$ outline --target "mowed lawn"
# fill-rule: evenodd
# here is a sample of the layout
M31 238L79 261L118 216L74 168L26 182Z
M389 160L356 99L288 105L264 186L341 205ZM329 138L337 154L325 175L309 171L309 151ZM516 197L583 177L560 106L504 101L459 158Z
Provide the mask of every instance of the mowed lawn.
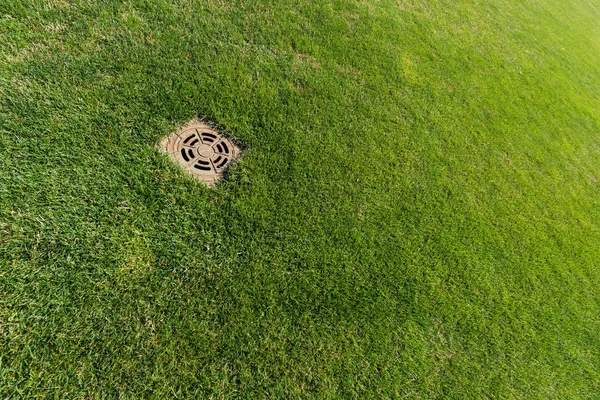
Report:
M201 1L0 0L0 398L414 399L596 399L600 397L600 1L439 0ZM227 180L211 190L184 173L156 148L161 139L197 115L210 120L246 148L243 159L232 167Z

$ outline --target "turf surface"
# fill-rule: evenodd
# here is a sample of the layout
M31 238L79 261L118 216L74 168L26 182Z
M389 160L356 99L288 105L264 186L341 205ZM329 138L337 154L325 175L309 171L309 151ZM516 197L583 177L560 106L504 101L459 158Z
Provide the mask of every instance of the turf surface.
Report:
M487 398L591 399L600 397L600 4L597 0L538 1L476 0L168 1L0 0L0 397L87 398ZM205 116L248 147L243 160L231 169L228 180L211 191L181 172L155 147L160 139L196 115Z

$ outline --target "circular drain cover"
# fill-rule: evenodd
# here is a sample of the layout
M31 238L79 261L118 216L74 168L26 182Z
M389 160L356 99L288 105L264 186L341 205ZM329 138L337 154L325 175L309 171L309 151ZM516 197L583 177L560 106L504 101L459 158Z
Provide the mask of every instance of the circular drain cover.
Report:
M201 181L212 184L223 178L225 171L230 164L240 156L241 152L239 148L229 140L225 138L217 131L202 121L196 119L187 123L181 128L164 139L161 143L161 148L169 154L173 160L183 168Z

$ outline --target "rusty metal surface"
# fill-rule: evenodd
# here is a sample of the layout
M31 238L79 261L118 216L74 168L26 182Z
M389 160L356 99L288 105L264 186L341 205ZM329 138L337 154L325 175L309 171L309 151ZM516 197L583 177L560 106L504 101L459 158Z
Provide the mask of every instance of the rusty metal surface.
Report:
M187 172L199 180L211 186L224 177L226 171L229 165L241 156L241 149L230 140L224 137L212 127L199 119L194 119L183 126L178 130L162 140L159 147L169 154L171 158Z

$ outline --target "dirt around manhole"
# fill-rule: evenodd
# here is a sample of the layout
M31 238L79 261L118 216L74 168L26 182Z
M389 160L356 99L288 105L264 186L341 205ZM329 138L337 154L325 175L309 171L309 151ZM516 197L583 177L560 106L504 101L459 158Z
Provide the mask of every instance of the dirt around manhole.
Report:
M211 186L224 177L226 171L230 164L241 156L241 149L230 140L222 136L218 131L199 119L195 119L183 125L180 129L166 137L160 142L160 148L169 154L171 158L187 172L199 180Z

